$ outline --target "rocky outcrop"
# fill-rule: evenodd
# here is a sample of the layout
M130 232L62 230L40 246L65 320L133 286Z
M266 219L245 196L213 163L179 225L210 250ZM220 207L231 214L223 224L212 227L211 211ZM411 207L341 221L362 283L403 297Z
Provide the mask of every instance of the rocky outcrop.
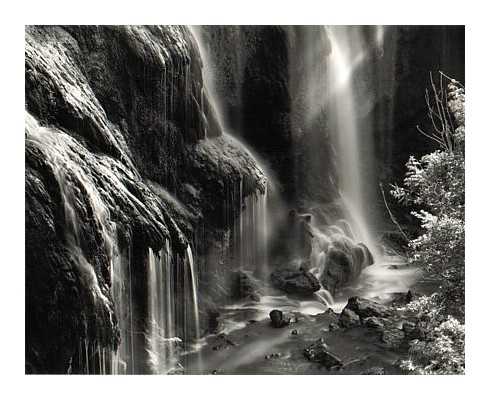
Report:
M353 311L345 307L340 315L339 320L340 325L345 328L351 328L357 326L361 324L359 316Z
M356 280L362 272L362 269L372 264L374 260L372 255L368 248L363 243L353 244L349 238L343 237L341 241L340 237L336 242L335 241L326 253L324 264L323 272L320 278L323 285L326 288L333 294L339 289Z
M240 143L222 134L222 130L203 88L200 56L193 37L186 28L177 26L126 26L83 27L27 26L25 35L26 129L26 372L80 372L79 354L86 349L90 359L83 362L100 365L101 350L110 352L119 345L119 329L112 296L112 264L116 256L128 257L139 302L135 307L140 331L145 331L147 310L145 287L149 247L158 252L168 241L175 256L184 257L189 243L198 253L204 253L209 243L191 243L196 228L204 226L205 234L209 239L220 238L240 211L240 206L226 207L230 193L241 193L243 197L264 189L264 177L252 156Z
M307 296L312 294L320 289L320 284L314 275L304 270L285 269L281 269L273 272L270 277L272 285L276 288L281 290L289 294L293 294Z
M388 317L392 315L391 311L388 307L374 301L367 299L356 297L350 297L345 308L352 311L358 315L363 319L370 317Z

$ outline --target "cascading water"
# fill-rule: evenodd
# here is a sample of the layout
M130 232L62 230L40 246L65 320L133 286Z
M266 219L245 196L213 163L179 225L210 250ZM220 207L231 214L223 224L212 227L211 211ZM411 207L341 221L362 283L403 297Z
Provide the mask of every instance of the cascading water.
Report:
M236 188L232 187L227 197L225 208L227 214L225 218L233 227L232 235L234 254L237 266L241 268L253 268L256 273L262 276L268 276L268 231L267 226L269 222L267 210L268 203L267 188L267 183L265 183L263 192L258 190L248 195L244 195L243 179L240 180ZM197 43L203 64L202 73L205 91L220 126L223 127L223 117L218 106L213 73L204 42L202 39L200 27L192 26L191 31ZM224 133L233 143L255 158L249 149L235 138ZM234 218L237 204L239 208L238 218Z
M148 341L148 350L150 361L151 370L157 374L161 374L168 373L176 364L176 346L180 340L176 335L175 319L174 286L174 275L171 249L168 239L164 248L157 253L150 249L148 251L149 268L148 275L149 326Z
M365 59L368 50L364 43L360 27L331 26L326 28L331 47L331 51L327 63L328 117L331 122L330 128L336 140L337 158L338 162L337 169L339 181L341 199L346 211L346 217L352 228L356 240L366 244L373 253L375 260L379 257L376 244L368 216L365 211L372 200L369 196L369 188L362 176L362 170L370 167L372 163L369 152L362 153L360 137L370 135L370 127L360 127L358 123L359 110L354 85L354 80L356 71ZM370 138L363 137L363 143L369 144ZM373 185L372 181L367 183Z
M79 268L80 275L90 290L94 307L103 307L110 313L110 303L106 286L98 280L94 267L87 259L84 253L77 205L80 187L86 193L89 205L92 210L97 228L101 235L103 242L102 248L111 261L115 248L114 227L109 217L109 212L100 196L95 183L83 170L78 160L75 150L79 144L68 135L53 128L41 127L38 122L31 114L26 113L26 139L35 144L44 155L46 161L51 167L60 189L64 209L65 221L65 232L68 250ZM85 332L84 338L81 339L78 352L78 364L76 373L111 373L113 351L110 344L103 337L89 338L88 332ZM101 334L96 332L97 337Z
M267 187L263 193L257 191L241 199L242 204L241 211L235 225L235 242L237 243L239 256L239 267L253 267L258 274L267 275L267 255L268 251L267 246L268 239L267 234Z
M132 281L130 261L131 257L130 254L122 254L122 252L117 252L112 261L112 286L111 291L115 306L115 312L118 319L121 341L119 346L113 358L112 367L112 373L117 375L126 374L135 374L134 355L135 350L134 325L134 315L133 313L134 301L132 293Z
M334 138L333 142L336 156L336 167L339 183L339 190L342 217L331 219L327 225L312 224L314 236L311 260L313 273L322 281L327 258L330 264L345 264L355 271L346 289L347 293L372 297L376 296L381 297L387 292L406 291L414 281L417 271L400 271L389 269L389 265L403 263L403 260L389 257L381 251L375 236L373 227L376 222L373 189L377 184L370 175L374 165L373 154L372 131L375 121L368 120L365 115L367 92L365 87L376 87L378 77L369 75L365 70L365 63L368 59L374 63L373 52L378 56L383 54L382 48L384 32L383 27L376 27L371 42L366 41L366 31L357 26L330 26L325 28L329 41L330 49L327 59L327 87L326 106L330 137ZM341 299L336 299L338 310L342 307L346 297L345 293ZM334 299L324 292L324 297L331 306ZM338 283L344 285L349 282L340 279ZM329 289L335 291L335 285Z
M110 295L112 297L120 335L120 342L115 352L113 342L96 331L96 338L89 337L88 332L81 338L76 358L68 370L73 373L102 374L130 374L141 373L141 355L144 351L136 338L138 332L137 321L141 316L135 314L136 299L134 293L133 267L131 263L131 244L125 248L119 248L116 238L116 230L108 209L93 178L84 171L80 157L81 146L70 136L53 128L41 127L35 118L26 114L26 138L42 151L57 180L62 197L65 219L65 233L69 252L80 270L80 275L90 290L94 307L104 308L111 314ZM158 253L148 250L148 287L144 289L148 294L148 308L147 357L151 372L160 374L169 372L176 367L179 343L177 321L182 325L180 335L196 341L200 334L197 287L197 273L190 245L183 257L172 254L171 243L167 240L164 247ZM110 265L111 288L100 282L95 272L95 266L91 265L83 251L85 245L81 229L79 191L82 187L103 242L101 246ZM175 304L177 285L181 285L183 302L181 306ZM98 161L100 169L105 169L104 159ZM107 178L112 178L113 171L107 168ZM126 190L128 196L138 200Z

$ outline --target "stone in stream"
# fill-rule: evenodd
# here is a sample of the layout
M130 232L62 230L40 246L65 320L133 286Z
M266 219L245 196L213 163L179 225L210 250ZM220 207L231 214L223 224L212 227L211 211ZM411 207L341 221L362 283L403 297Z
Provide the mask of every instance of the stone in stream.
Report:
M291 268L275 270L271 275L271 282L274 287L283 291L289 294L306 295L311 295L321 288L319 281L314 275L304 269L296 270Z
M328 369L335 367L341 367L343 364L341 359L336 355L330 351L328 346L323 339L320 339L304 349L304 354L306 358L310 361L315 362L320 364Z
M275 309L276 310L272 310L269 314L271 321L272 326L276 328L281 328L290 324L290 317L285 317L282 311Z
M381 304L367 299L356 297L349 298L348 302L345 308L354 311L362 319L370 317L388 317L392 314L389 308Z
M359 316L354 312L350 309L344 308L339 318L339 323L342 327L347 328L353 328L351 327L359 326L361 323Z

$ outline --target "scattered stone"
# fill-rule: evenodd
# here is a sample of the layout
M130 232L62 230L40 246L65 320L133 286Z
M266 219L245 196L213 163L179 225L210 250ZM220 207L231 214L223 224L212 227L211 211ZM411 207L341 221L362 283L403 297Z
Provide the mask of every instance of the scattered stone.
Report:
M361 373L363 375L385 375L385 369L382 367L372 367Z
M318 341L304 349L304 355L309 361L316 362L320 364L328 369L335 367L342 367L342 362L340 358L336 355L330 351L328 346L323 339L319 339Z
M257 323L257 320L253 319L249 320L248 321L249 324L253 324Z
M291 335L298 335L298 330L295 329L291 331Z
M270 317L272 326L276 328L281 328L290 324L290 319L285 318L283 312L279 310L276 309L271 311L269 315Z
M388 317L392 314L388 307L374 301L362 298L356 297L350 297L345 308L349 309L355 312L360 318L364 319L368 317Z
M353 311L349 309L345 308L344 309L339 318L339 323L342 327L347 328L353 328L351 327L359 326L361 323L359 316Z
M311 273L304 270L294 270L289 268L274 271L271 275L271 282L274 287L283 291L289 294L305 295L306 296L311 295L321 288L318 279Z

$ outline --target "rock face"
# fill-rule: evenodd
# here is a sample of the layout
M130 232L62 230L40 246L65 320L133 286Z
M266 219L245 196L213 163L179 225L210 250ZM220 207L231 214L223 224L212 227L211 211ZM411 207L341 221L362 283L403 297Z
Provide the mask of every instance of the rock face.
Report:
M274 287L283 291L289 294L305 295L307 296L312 294L320 289L320 284L314 275L306 271L302 270L299 271L291 269L284 269L282 270L277 270L271 274L271 282Z
M227 117L224 124L238 134L260 154L270 165L278 179L282 197L292 203L301 198L321 198L327 202L336 196L335 185L325 178L325 172L335 180L332 148L325 139L327 123L326 114L320 102L311 102L309 93L326 94L326 64L318 60L325 60L330 50L326 33L323 27L301 26L207 26L200 28L202 40L208 50L208 59L214 72L213 86L219 95L220 105Z
M335 155L325 138L330 133L322 98L328 91L326 82L327 64L319 60L326 60L332 51L327 31L319 26L207 26L201 28L202 39L208 49L208 59L215 73L213 84L220 100L220 106L228 117L224 124L238 134L267 160L277 175L286 198L293 200L328 200L336 196L335 173ZM410 155L421 155L429 152L433 146L413 128L414 124L431 124L426 115L424 93L428 85L428 71L442 71L464 83L464 27L416 26L385 26L381 42L377 29L363 29L362 37L366 60L357 67L356 75L370 77L355 87L358 95L364 99L358 126L368 127L375 120L372 134L376 144L374 150L377 163L373 171L366 171L388 183L403 179L406 161ZM366 133L361 139L360 148L365 148L370 144L365 142L371 135ZM319 101L311 103L311 92Z
M83 342L91 359L99 349L110 352L119 345L119 330L112 294L111 265L116 255L127 258L133 273L133 283L138 289L137 298L144 299L149 247L158 252L168 241L175 256L183 258L197 225L205 226L204 238L219 238L240 211L240 207L227 207L225 199L264 190L264 177L250 153L239 143L228 136L223 136L219 123L203 89L200 56L191 33L185 27L129 26L79 27L27 26L25 34L26 140L25 144L26 182L26 372L49 373L65 373L72 359L72 372L78 372L76 363ZM135 312L142 316L147 315L147 303L142 300L135 307ZM204 253L209 242L191 244L198 255ZM142 331L147 328L147 320L141 317L137 328Z

